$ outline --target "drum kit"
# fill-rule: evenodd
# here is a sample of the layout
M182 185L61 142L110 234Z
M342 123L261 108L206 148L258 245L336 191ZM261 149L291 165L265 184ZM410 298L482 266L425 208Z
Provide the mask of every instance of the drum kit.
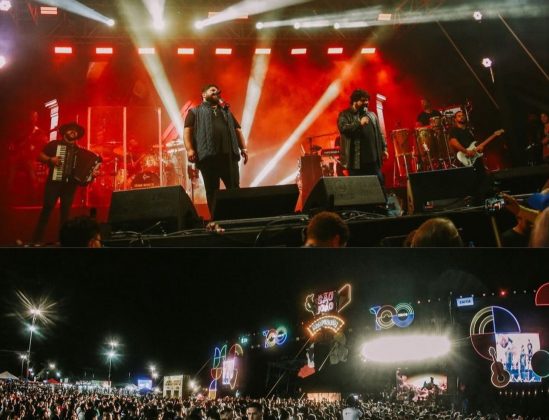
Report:
M110 192L124 190L156 187L170 185L183 185L186 179L186 155L183 140L177 139L165 143L162 147L155 145L147 149L142 147L134 140L128 141L125 150L121 141L115 140L104 142L89 148L103 158L101 169L92 188L92 193L100 197L104 191L106 196L110 197Z
M413 131L407 128L396 129L391 132L391 138L394 146L395 154L395 160L394 183L406 182L409 174L424 171L440 170L455 167L456 158L451 148L449 147L448 138L449 132L453 124L453 118L456 112L460 110L460 107L452 107L442 111L440 116L431 117L429 125L415 128Z

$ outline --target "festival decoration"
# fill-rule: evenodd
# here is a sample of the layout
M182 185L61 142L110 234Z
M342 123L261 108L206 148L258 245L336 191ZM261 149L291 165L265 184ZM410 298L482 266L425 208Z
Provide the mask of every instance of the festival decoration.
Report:
M306 297L305 304L305 308L308 312L312 313L315 317L306 328L312 337L323 330L327 330L336 334L344 327L345 322L338 314L351 303L351 284L346 284L336 291L329 291L315 294L311 294Z
M376 330L385 330L396 326L400 328L405 328L411 325L415 317L413 308L412 308L411 304L405 303L400 303L393 307L392 305L376 306L370 307L370 312L376 317L375 322Z

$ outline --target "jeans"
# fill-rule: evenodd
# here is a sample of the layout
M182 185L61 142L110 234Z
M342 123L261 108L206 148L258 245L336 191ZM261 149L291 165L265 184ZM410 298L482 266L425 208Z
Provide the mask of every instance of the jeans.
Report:
M208 207L211 213L212 210L215 191L220 190L220 181L221 179L227 189L239 188L239 170L237 158L234 157L227 154L223 154L210 157L199 163L198 167L202 175L204 182Z

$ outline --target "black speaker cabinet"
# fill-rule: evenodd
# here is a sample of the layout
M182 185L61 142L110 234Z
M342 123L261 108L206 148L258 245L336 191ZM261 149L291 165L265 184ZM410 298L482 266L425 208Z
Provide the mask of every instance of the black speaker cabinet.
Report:
M549 165L547 164L530 167L520 167L502 170L493 173L494 183L497 191L507 191L511 194L525 194L540 191L549 178Z
M195 227L200 224L200 220L189 197L181 186L163 187L113 192L109 212L109 222L112 231L134 231L141 232L160 222L165 232L172 232ZM153 231L158 232L158 228Z
M267 217L293 214L296 206L299 194L299 190L296 184L285 185L221 190L216 191L214 195L214 200L212 208L212 216L213 220L225 220Z
M408 214L423 212L425 203L429 201L464 198L468 196L474 196L477 192L479 188L478 175L474 167L465 167L442 170L410 173L407 185L408 205Z
M353 209L358 210L386 203L386 198L378 178L375 174L365 176L335 177L322 177L316 184L309 195L303 207L303 211L307 212L313 209L333 210L334 209Z

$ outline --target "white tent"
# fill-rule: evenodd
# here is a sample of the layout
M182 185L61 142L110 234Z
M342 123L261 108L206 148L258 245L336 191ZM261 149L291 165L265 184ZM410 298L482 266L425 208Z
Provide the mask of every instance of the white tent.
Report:
M16 380L19 378L15 376L7 371L3 371L5 372L0 373L0 380Z

